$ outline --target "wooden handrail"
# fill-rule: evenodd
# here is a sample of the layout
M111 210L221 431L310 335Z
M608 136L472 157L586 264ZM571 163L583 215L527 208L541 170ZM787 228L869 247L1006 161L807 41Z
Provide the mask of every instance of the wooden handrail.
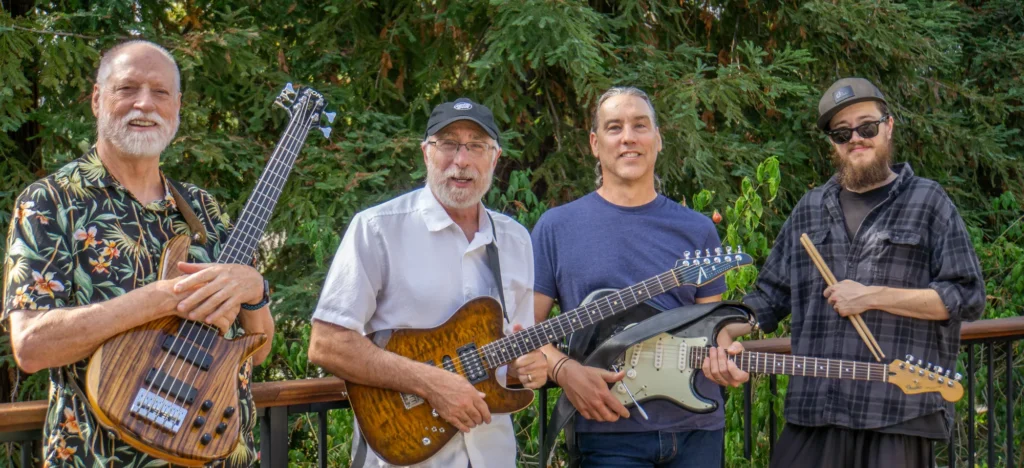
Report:
M274 407L344 400L347 396L344 382L334 377L313 379L253 383L252 390L255 404L259 408ZM13 432L40 428L45 418L47 404L45 400L0 404L0 432ZM985 320L963 324L961 331L961 338L963 341L1024 335L1024 316L1008 318ZM789 353L791 349L789 338L773 338L744 342L745 348L751 351Z

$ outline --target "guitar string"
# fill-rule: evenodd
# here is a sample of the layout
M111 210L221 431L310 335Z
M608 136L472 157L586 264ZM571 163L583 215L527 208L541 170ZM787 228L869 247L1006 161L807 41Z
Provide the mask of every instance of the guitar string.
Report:
M273 174L278 168L290 170L294 160L292 156L300 150L305 138L293 138L292 134L298 132L304 132L308 133L310 125L303 125L301 119L292 119L284 132L284 136L279 147L271 156L271 162L268 162L268 167L263 174ZM203 370L197 366L184 367L186 372L185 378L179 380L184 388L185 380L190 380L189 385L194 388L195 381ZM262 206L256 201L256 194L260 194L264 191L259 189L263 182L264 177L262 175L257 184L258 189L254 191L254 195L247 204L255 208ZM298 115L304 115L309 102L309 97L303 97L298 104ZM219 336L220 331L215 329L217 334L210 333L207 336L211 343L204 343L203 347L208 349L215 336ZM233 262L218 262L221 263L241 263L245 258L238 258ZM186 361L191 360L192 349L186 356ZM281 184L286 181L287 177L282 177L278 175ZM288 151L288 143L293 143L294 149ZM201 352L199 348L194 348L197 358ZM189 375L193 368L195 368L195 374L189 379ZM243 209L243 219L247 212L255 212ZM275 159L279 160L282 164L272 164ZM286 143L285 137L290 137ZM179 378L176 372L175 379ZM225 260L233 260L229 258ZM210 326L205 324L200 325ZM280 155L284 153L283 157Z
M192 355L192 351L197 352L195 357L199 357L200 349L195 347L186 354L185 359L181 359L181 364L178 370L174 372L174 378L178 380L178 385L172 384L169 394L176 399L175 395L183 389L185 384L185 380L189 380L188 375L189 370L186 370L186 379L179 379L181 369L185 368L185 364L193 359ZM189 326L186 332L184 324L180 327L175 338L181 340L182 331L185 331L185 336L190 336L196 329L196 325L202 327L206 327L208 331L212 329L213 333L219 334L219 330L208 325L195 321L187 320ZM167 360L171 353L169 352L165 354L164 360L158 370L163 372L164 378L160 383L159 387L163 387L166 383L170 375L169 369L165 371L164 367ZM294 140L290 134L299 123L299 119L292 119L284 132L284 137ZM196 366L189 366L196 368L196 373L191 380L190 385L194 385L195 380L202 371L200 367ZM308 104L308 98L301 98L301 103L303 112ZM269 171L264 171L264 175L268 174L280 176L274 172L274 168L272 166ZM147 390L151 392L154 385L156 384L157 378L154 378ZM256 196L252 196L247 204L246 209L251 207L247 205L253 205ZM220 258L231 257L226 255L227 249L221 253ZM208 332L207 339L212 341L214 335ZM243 210L243 215L239 222L247 218L244 214L248 211ZM257 184L258 188L265 177L261 176L260 180ZM254 194L261 194L263 191L257 190ZM287 148L287 145L283 144L281 146L282 149ZM208 347L210 343L204 343L203 347ZM253 208L261 207L257 203ZM175 367L172 360L171 368ZM275 154L280 154L280 151L275 151ZM299 141L300 148L303 142ZM290 155L286 153L287 159ZM232 244L229 239L229 246ZM218 263L228 263L222 261ZM274 159L273 154L271 159ZM308 132L308 128L305 130ZM269 176L266 178L269 180Z
M849 375L871 377L878 380L888 373L887 365L862 362L800 356L787 356L768 353L745 352L741 355L729 357L734 362L740 358L738 365L747 365L757 373L757 367L768 368L766 360L778 358L791 361L788 365L784 360L783 366L789 366L794 369L799 365L805 368L821 367L820 361L830 362L834 364L838 361L853 369L844 372ZM685 351L685 359L688 363L690 369L700 369L703 359L707 357L708 347L666 345L662 347L662 355L680 356L679 349L689 348L693 351ZM646 350L644 345L639 352L634 351L633 356L639 354L641 358L654 358L658 351ZM798 359L814 361L810 367L805 364L797 364ZM841 377L845 374L841 367L836 367L836 375ZM830 376L834 374L826 366L826 375ZM797 374L783 373L787 375L807 376L804 374ZM661 368L669 368L674 367L670 365ZM666 361L675 361L670 359L662 359ZM771 373L766 370L760 373ZM635 348L635 344L629 348Z
M635 285L622 289L601 297L585 305L572 310L553 319L561 326L566 320L571 321L578 318L587 317L591 324L581 326L580 328L593 324L610 316L620 312L639 303L633 289L641 285L650 293L646 283L653 283L656 279L661 290L659 294L682 284L686 281L680 281L676 273L682 273L685 280L685 275L694 271L710 265L725 265L718 263L714 264L703 264L680 266ZM621 295L625 291L629 291L633 297L634 304L625 306L616 312L616 307L611 300L612 295L618 296L620 302L627 305L627 300ZM520 347L530 347L526 344L518 343L513 339L508 339L513 347L521 354L525 354ZM534 326L516 333L537 333L538 326ZM673 283L668 289L664 285L665 277L670 277ZM502 354L500 358L507 362L515 359ZM541 343L547 341L538 334L534 337ZM595 321L593 317L594 312L599 313L599 318ZM501 347L503 352L507 348ZM585 315L581 312L590 312ZM515 334L509 336L514 338Z
M286 142L284 137L278 149L272 155L264 174L272 174L277 176L281 185L285 182L293 164L296 156L304 143L305 137L297 138L292 134L307 135L311 126L298 119L294 119L285 130L284 136L289 137ZM189 384L193 389L196 380L202 372L201 368L195 366L195 372L190 380L188 376L192 369L186 367L186 377L182 381L184 386L184 380L189 380ZM309 102L307 98L300 101L301 108L297 110L300 115L304 115ZM254 191L254 199L256 194L262 194L263 190L258 188L264 180L260 180L257 185L258 189ZM244 263L244 257L230 263ZM274 171L278 170L285 171L283 177ZM219 329L216 335L209 335L212 343L214 336L219 335ZM289 148L288 142L294 148ZM243 218L246 213L243 208ZM203 347L209 348L208 344ZM277 160L278 164L273 163ZM199 350L197 348L197 357Z
M629 287L621 289L552 319L560 326L567 320L572 321L577 318L589 317L590 325L606 318L606 312L609 316L619 313L652 297L648 284L656 281L662 290L653 296L657 295L684 284L691 284L686 279L689 274L707 267L716 268L734 265L710 277L705 282L712 281L736 266L740 266L742 259L721 263L696 264L676 267L666 272ZM527 348L528 352L540 346L531 347L531 338L542 345L551 342L540 334L541 323L480 347L481 358L486 359L486 354L492 350L496 351L499 341L507 345L500 348L501 353L491 353L504 362L492 364L488 358L488 364L493 368L515 360L506 349L511 347L521 355L526 353L521 348ZM634 289L643 286L647 293L647 299L639 300ZM619 311L609 297L614 295L618 297L623 306ZM663 284L666 276L670 277L675 284L667 288ZM514 338L521 333L528 337L524 343L521 338L518 343ZM621 294L628 291L632 297L633 304L629 304L629 300ZM601 316L595 321L592 316L596 311ZM584 310L591 314L583 314ZM679 280L681 273L683 280ZM721 254L715 257L722 258ZM700 282L699 277L695 282ZM743 255L737 252L737 256ZM699 258L693 261L699 262Z

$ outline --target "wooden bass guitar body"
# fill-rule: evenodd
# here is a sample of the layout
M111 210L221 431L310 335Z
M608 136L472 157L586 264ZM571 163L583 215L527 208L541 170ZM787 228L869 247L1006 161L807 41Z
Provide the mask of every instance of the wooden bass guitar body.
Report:
M174 317L166 317L135 328L109 339L94 352L87 369L85 390L92 408L101 424L115 431L121 439L138 450L173 463L188 466L200 466L211 460L228 456L237 446L240 428L238 384L239 372L246 359L268 342L264 334L247 335L235 340L225 339L218 330L207 325ZM189 237L180 235L170 240L161 259L159 279L170 279L181 275L176 266L179 261L187 261Z
M433 329L419 330L406 329L392 331L383 348L400 356L441 367L464 376L481 392L486 394L485 401L492 414L511 413L524 409L532 403L535 393L531 390L510 390L500 385L485 359L479 355L480 347L504 337L501 305L492 297L480 297L465 303L442 325ZM426 460L435 454L456 435L458 430L438 415L428 402L414 395L404 394L396 391L346 382L350 404L358 422L361 433L370 447L384 460L395 465L412 465ZM383 340L373 336L378 343Z

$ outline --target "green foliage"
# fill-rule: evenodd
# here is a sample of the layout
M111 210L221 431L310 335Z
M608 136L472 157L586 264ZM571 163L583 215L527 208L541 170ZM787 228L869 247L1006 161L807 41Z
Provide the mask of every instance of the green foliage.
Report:
M485 202L531 227L545 210L592 190L594 160L589 145L590 105L608 85L636 85L652 94L664 143L657 167L665 194L707 214L722 213L721 238L763 260L789 210L808 189L823 183L832 172L826 140L814 127L818 96L834 79L852 74L872 79L886 92L896 116L897 159L911 162L918 174L939 181L955 201L970 230L986 276L989 301L986 318L1012 316L1024 309L1024 222L1021 217L1024 141L1024 17L1019 0L959 1L906 0L712 1L499 0L264 2L218 0L213 2L99 1L32 2L16 0L0 7L0 196L0 224L7 225L14 197L25 185L87 150L96 132L88 101L100 52L129 37L144 37L166 45L181 65L184 92L180 133L163 158L167 175L208 188L233 216L240 211L287 119L271 102L286 81L323 91L338 116L330 142L312 134L283 193L258 261L272 284L278 331L270 360L256 371L256 380L298 379L323 375L305 359L310 317L331 259L351 217L360 210L421 185L425 174L419 144L431 106L464 94L492 107L502 129L503 154ZM764 466L767 452L767 382L755 379L754 461L742 460L741 393L730 391L727 441L729 466ZM331 466L345 466L351 438L349 413L335 410L328 433ZM303 467L315 463L313 420L294 415L291 460ZM535 412L517 414L523 466L536 464ZM45 397L45 374L20 379L18 400ZM729 274L730 297L737 298L754 282L756 267ZM8 342L0 340L0 372L12 362ZM1024 388L1024 372L1017 366L1014 389ZM1024 420L1024 402L1015 402L1015 421ZM992 377L1004 383L1006 369L999 365ZM784 386L780 384L774 407L779 413Z

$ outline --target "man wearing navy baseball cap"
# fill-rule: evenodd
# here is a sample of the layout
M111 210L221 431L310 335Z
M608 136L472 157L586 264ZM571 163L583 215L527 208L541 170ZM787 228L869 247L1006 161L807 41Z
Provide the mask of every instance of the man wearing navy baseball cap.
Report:
M499 145L500 133L490 109L465 97L433 108L420 148L427 168L426 186L359 213L351 221L332 264L314 314L309 359L347 381L397 391L420 398L460 432L438 452L419 466L444 467L515 467L516 455L515 435L509 414L491 414L483 394L461 375L430 364L415 361L374 346L365 334L396 329L433 329L445 323L465 301L481 296L491 296L503 304L505 334L533 325L533 251L528 231L509 216L486 210L481 201L489 188L501 149ZM506 372L533 390L546 384L546 362L537 350L512 361ZM358 426L352 452L352 467L382 467L394 463L384 447L369 447L362 435L365 429ZM504 382L504 368L497 370L498 382ZM432 439L414 437L425 445L434 443Z
M837 173L823 185L810 191L800 200L783 227L752 291L743 301L755 310L761 328L771 333L785 317L791 316L792 354L844 362L827 373L832 379L791 376L785 402L786 425L774 449L771 467L888 467L929 468L935 466L933 442L949 440L955 407L936 391L908 395L889 383L867 379L849 380L855 369L884 368L888 361L910 355L909 371L945 389L958 386L956 368L961 322L979 319L986 305L980 266L964 224L955 207L938 182L916 176L908 163L892 164L894 122L886 96L871 82L862 78L844 78L831 85L819 100L817 126L829 139ZM798 240L806 232L840 282L828 287ZM704 372L723 385L744 382L750 377L725 360L711 362ZM879 365L847 317L860 314L887 360Z

